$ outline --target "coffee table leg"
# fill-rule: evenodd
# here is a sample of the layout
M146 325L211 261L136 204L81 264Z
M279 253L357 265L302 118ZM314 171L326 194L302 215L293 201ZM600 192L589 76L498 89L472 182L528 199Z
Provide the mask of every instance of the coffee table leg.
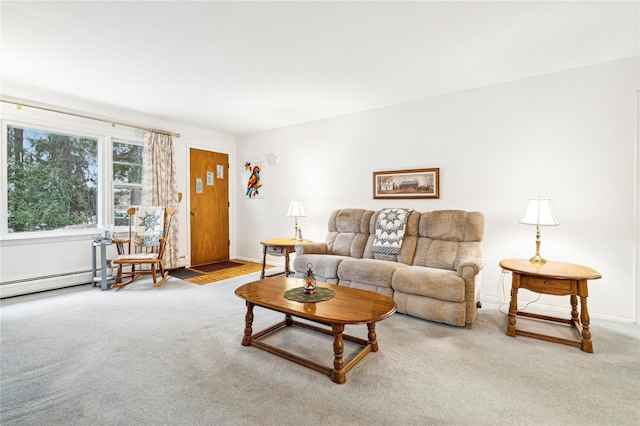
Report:
M378 351L378 347L377 338L375 330L375 323L369 323L367 324L368 330L368 340L371 347L372 352L374 352Z
M254 304L248 301L246 303L247 308L247 312L245 318L245 323L244 336L242 341L242 345L249 346L250 344L252 332L253 310Z
M345 383L346 379L346 374L344 371L344 362L343 358L344 346L343 336L344 326L343 324L332 324L332 329L334 336L334 342L333 346L334 350L334 369L332 375L332 380L336 383L340 384Z

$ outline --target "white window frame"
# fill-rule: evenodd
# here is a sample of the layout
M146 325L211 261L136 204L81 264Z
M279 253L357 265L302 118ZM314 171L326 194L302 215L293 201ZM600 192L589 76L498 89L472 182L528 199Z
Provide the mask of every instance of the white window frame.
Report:
M72 122L67 123L67 119L55 120L38 118L41 112L30 113L22 109L19 115L3 113L0 128L2 132L0 147L1 168L0 177L0 241L10 242L50 239L54 241L70 239L82 239L92 236L100 235L107 226L114 223L114 189L113 184L112 141L130 143L143 145L144 137L140 132L108 132L85 125ZM8 232L8 209L7 148L8 144L7 133L9 126L31 128L61 134L94 138L98 140L98 182L96 211L97 215L96 228L70 229L32 232Z
M115 192L116 186L123 187L135 187L138 185L126 184L116 184L113 179L113 144L118 143L123 144L123 143L144 147L144 142L141 138L127 137L111 137L109 145L109 151L111 158L109 162L109 175L111 184L110 191L110 206L108 211L109 213L108 219L106 223L114 224L115 220ZM121 232L125 230L126 226L114 227L115 232ZM142 188L142 181L139 186Z

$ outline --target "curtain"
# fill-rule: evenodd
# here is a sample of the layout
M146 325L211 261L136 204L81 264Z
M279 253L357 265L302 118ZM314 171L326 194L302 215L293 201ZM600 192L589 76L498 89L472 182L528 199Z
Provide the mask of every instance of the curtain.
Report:
M164 268L174 268L179 266L178 246L178 232L179 228L178 217L178 196L174 152L172 136L153 132L149 132L145 134L144 148L142 186L142 204L146 206L154 206L173 207L176 212L172 219L168 235L163 264Z

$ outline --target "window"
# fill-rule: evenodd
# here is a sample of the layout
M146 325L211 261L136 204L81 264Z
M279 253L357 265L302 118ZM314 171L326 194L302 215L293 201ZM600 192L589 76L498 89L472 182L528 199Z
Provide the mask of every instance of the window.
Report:
M99 173L98 166L98 138L65 134L21 126L8 125L7 130L7 228L9 233L44 231L67 229L96 228L98 219L97 206Z
M116 227L121 226L127 226L129 222L127 211L128 207L141 205L142 195L142 175L143 145L138 142L120 140L114 139L112 144L113 162L113 188L114 224Z

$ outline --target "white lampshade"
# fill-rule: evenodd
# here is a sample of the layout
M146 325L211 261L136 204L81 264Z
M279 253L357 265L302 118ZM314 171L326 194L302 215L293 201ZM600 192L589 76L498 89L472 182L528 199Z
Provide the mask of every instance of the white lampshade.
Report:
M288 212L287 211L287 216L300 217L305 217L306 215L301 201L297 200L293 200L295 201L291 201Z
M538 198L534 199L530 199L527 209L523 217L520 221L521 224L552 226L559 225L553 214L550 205L550 199L546 198Z

